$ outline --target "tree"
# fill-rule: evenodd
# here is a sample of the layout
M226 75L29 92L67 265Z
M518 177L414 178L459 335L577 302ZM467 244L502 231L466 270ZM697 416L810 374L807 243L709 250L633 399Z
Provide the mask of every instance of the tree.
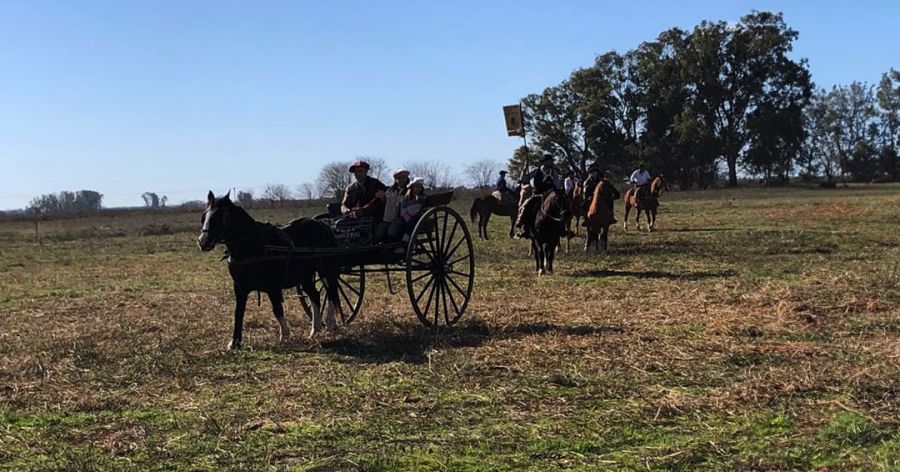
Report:
M484 159L482 160L476 161L466 166L464 171L466 176L472 184L474 188L481 188L490 187L493 182L499 166L497 162L492 160Z
M300 198L306 200L312 200L317 198L317 191L316 187L311 183L307 182L302 184L298 187L298 193Z
M525 178L527 173L533 169L537 165L539 158L538 153L532 148L527 148L524 146L519 146L513 153L507 164L507 170L512 178L517 179Z
M168 201L168 197L165 195L163 195L160 199L160 206L164 208L165 208Z
M91 190L80 190L76 192L75 205L77 211L94 211L102 209L102 201L103 195L98 192Z
M291 192L287 185L281 184L269 184L264 188L263 197L264 198L280 205L283 205L285 201L291 198Z
M876 94L879 108L880 134L880 166L883 172L895 180L900 176L900 137L900 71L892 69L887 73L883 74L878 86Z
M253 196L252 192L248 191L238 191L236 197L238 204L243 208L251 208L253 203Z
M348 170L349 164L344 162L332 162L323 167L319 174L316 183L320 195L324 197L338 199L342 198L345 189L352 181L352 176Z
M157 194L152 192L144 192L142 195L142 199L143 199L146 207L155 209L159 207L160 202L159 198Z
M60 211L59 198L54 194L46 194L33 198L26 208L26 212L34 214L43 215L52 214Z
M433 161L412 161L407 163L405 167L411 172L412 176L424 178L426 188L439 189L453 188L456 184L456 179L451 169L445 164L441 162L432 160Z
M705 21L698 25L688 37L682 55L683 73L695 94L692 105L712 134L718 153L724 160L728 170L728 182L730 186L737 186L737 166L742 153L748 146L751 132L748 128L748 121L758 106L764 102L768 91L784 87L811 89L806 63L794 61L787 57L798 34L784 23L782 15L768 12L755 12L743 17L737 25L732 26L724 22L711 23Z

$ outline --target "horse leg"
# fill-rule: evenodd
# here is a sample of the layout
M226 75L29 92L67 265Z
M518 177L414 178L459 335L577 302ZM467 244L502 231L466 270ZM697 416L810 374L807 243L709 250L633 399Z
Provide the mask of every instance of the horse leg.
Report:
M553 262L555 258L555 254L559 246L560 241L555 237L549 244L548 242L545 251L545 273L552 276L553 270Z
M321 274L324 279L324 283L326 291L327 305L325 320L326 327L330 330L335 330L337 326L335 319L335 310L341 310L340 302L338 292L338 287L339 283L337 273L333 270L328 270L325 274Z
M488 233L488 226L491 215L489 212L487 214L483 215L482 220L479 224L480 224L480 228L481 236L483 240L489 240Z
M321 331L321 312L320 297L318 292L316 289L313 275L311 273L308 275L304 274L300 281L302 289L309 299L312 309L312 315L310 337L313 337Z
M653 210L648 208L645 211L648 228L648 232L652 232L653 230L653 223L652 214Z
M642 211L643 210L639 207L635 207L636 213L636 220L635 220L637 228L637 231L640 232L641 228L640 219Z
M628 230L628 219L631 209L631 205L628 201L626 196L625 210L625 214L623 219L624 231L627 232Z
M649 230L652 232L654 228L656 220L657 210L658 209L653 209L650 213L652 218L651 219L649 225Z
M600 237L602 246L602 249L604 252L608 250L608 242L609 226L605 226L602 228L602 232ZM598 245L598 252L600 250Z
M532 238L531 243L531 252L534 257L536 265L536 270L539 275L543 275L543 253L540 245L535 238Z
M515 226L516 218L515 214L514 214L510 216L511 224L510 222L509 237L511 239L514 237L515 233Z
M233 334L232 339L228 346L230 350L240 349L242 340L243 320L246 304L249 294L249 290L247 290L242 287L235 285L234 290L235 300L234 321Z
M272 306L273 312L274 315L279 324L279 342L283 342L290 338L290 329L287 323L284 315L283 300L283 296L281 290L274 290L267 292L268 297Z

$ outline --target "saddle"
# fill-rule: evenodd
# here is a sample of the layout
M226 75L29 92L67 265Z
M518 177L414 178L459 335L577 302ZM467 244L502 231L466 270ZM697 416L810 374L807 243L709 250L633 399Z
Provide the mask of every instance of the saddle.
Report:
M518 204L512 192L496 190L490 195L497 200L501 206L510 207L514 207Z

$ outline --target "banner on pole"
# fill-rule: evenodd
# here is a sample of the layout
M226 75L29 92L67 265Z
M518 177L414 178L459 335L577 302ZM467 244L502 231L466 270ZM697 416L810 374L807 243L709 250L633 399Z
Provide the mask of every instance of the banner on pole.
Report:
M525 136L521 109L520 105L514 105L504 106L503 108L508 136Z

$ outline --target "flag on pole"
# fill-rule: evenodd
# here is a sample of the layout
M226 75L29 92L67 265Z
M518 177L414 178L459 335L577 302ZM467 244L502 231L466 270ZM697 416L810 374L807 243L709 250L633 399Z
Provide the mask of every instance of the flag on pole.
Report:
M503 108L508 136L525 136L521 108L519 104L515 105L504 106Z

